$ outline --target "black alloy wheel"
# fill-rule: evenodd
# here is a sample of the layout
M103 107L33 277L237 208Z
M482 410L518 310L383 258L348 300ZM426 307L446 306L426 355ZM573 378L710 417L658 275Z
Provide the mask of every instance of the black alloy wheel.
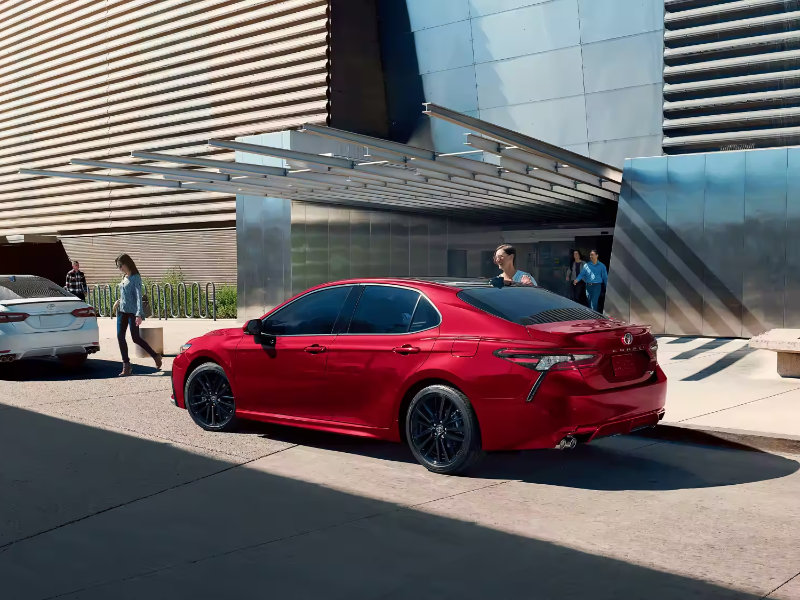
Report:
M425 388L416 394L409 406L406 421L406 440L416 459L429 470L441 474L455 474L463 472L475 463L482 455L480 447L480 436L476 417L467 397L456 389L443 385L433 385Z
M209 431L229 431L233 429L236 421L235 414L235 401L229 381L222 367L215 363L204 363L190 373L186 381L184 398L186 407L193 420L202 428Z

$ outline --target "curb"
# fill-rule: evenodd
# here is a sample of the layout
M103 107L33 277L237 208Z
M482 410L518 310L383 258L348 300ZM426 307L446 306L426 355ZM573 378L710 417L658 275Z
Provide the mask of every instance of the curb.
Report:
M738 450L775 453L800 454L800 437L742 430L707 428L683 425L660 424L653 429L639 432L632 434L645 438L666 441L688 443Z

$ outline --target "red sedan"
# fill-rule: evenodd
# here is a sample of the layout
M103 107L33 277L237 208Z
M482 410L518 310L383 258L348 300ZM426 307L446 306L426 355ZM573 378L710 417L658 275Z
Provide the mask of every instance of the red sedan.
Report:
M433 472L449 474L465 471L484 451L568 447L603 436L621 434L656 425L664 414L666 378L656 360L657 343L647 327L612 320L542 288L517 286L495 287L484 281L364 279L325 284L307 291L241 328L215 331L186 343L173 364L172 377L175 404L186 409L198 426L211 431L231 430L238 419L252 419L372 438L405 441L418 461Z

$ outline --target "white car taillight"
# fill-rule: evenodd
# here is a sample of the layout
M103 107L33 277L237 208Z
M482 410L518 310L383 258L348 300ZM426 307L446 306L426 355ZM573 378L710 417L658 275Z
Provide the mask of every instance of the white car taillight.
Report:
M81 308L73 310L71 314L76 317L82 317L86 318L91 317L96 317L97 315L95 309L92 307L84 307L86 308Z
M30 316L26 313L8 312L0 312L0 324L4 323L21 322L26 320Z

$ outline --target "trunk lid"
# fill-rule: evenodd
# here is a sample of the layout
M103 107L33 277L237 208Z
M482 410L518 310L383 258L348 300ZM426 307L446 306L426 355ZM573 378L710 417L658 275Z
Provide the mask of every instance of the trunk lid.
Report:
M531 325L526 327L530 336L536 340L559 346L565 350L598 354L598 360L590 366L580 367L580 371L589 385L598 390L634 385L646 381L653 376L657 363L656 356L651 347L655 341L648 326L632 324L614 320L584 320Z
M88 307L86 303L76 298L53 297L45 298L6 300L1 303L10 312L21 312L31 316L16 325L26 327L32 330L44 332L68 330L80 328L86 317L75 317L71 312L76 309Z

